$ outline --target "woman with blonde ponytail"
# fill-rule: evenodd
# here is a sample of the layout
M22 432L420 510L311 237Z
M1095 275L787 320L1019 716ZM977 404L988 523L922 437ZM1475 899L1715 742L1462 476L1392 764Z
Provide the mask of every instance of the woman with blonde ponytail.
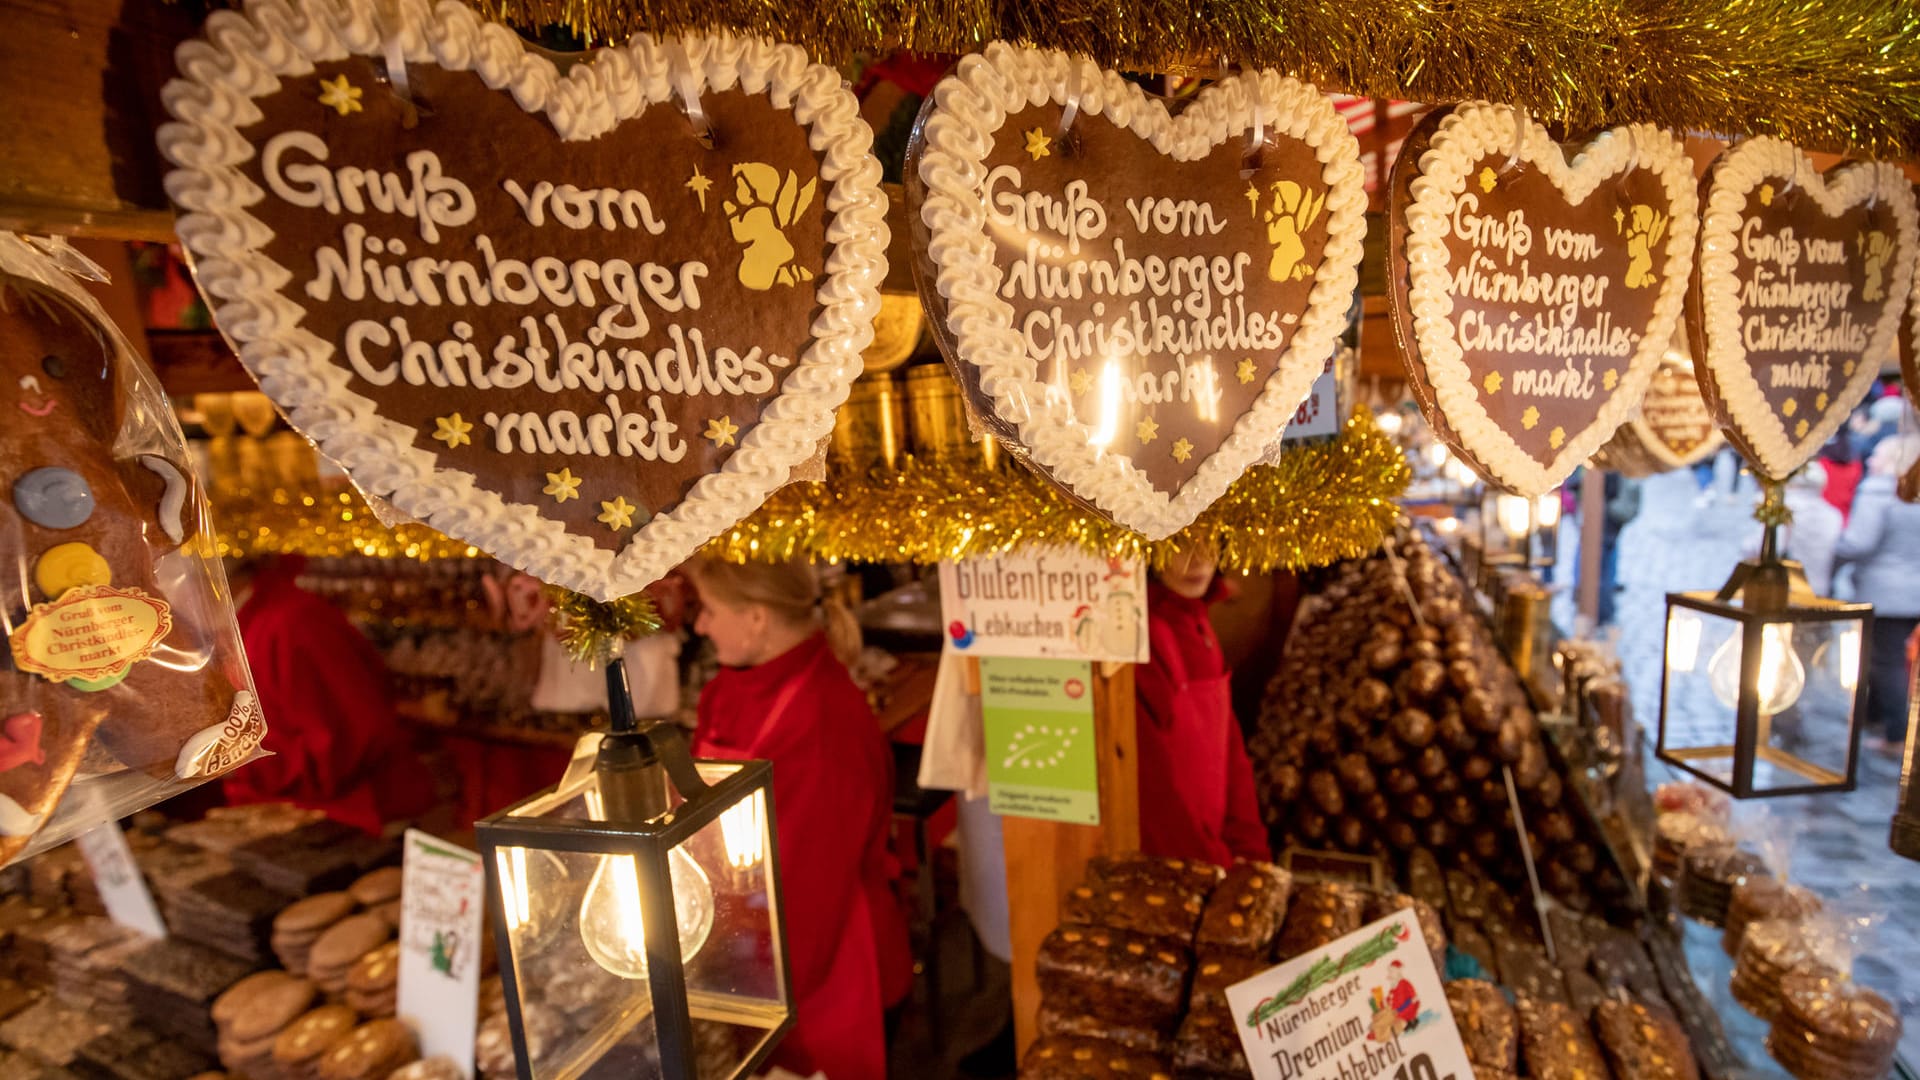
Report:
M694 750L698 757L771 760L773 767L773 796L787 943L797 1022L774 1057L778 1064L805 1077L821 1071L834 1080L884 1080L886 1055L883 1012L910 992L912 975L905 917L891 886L896 872L888 850L893 783L891 753L864 694L846 673L861 647L858 622L841 601L824 595L812 566L804 562L734 564L700 559L687 567L700 604L694 630L711 641L722 670L701 693Z

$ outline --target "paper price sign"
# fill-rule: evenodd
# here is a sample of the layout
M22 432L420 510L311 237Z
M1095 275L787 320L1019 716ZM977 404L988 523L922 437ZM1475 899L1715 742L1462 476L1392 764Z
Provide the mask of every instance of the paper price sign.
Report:
M1417 920L1402 911L1226 990L1227 998L1252 1074L1259 1080L1471 1080L1474 1075Z

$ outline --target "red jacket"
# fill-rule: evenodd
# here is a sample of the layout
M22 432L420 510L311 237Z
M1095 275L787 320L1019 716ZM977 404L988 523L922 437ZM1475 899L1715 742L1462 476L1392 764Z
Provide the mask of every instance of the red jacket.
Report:
M1153 581L1149 590L1150 662L1135 669L1142 850L1149 854L1230 863L1234 858L1271 859L1266 829L1261 821L1251 768L1239 726L1232 713L1227 669L1207 608L1226 593L1218 579L1204 599L1188 599Z
M273 754L240 768L223 779L229 804L287 801L376 834L389 822L423 813L433 801L433 784L394 713L387 694L385 665L372 646L333 605L295 585L302 560L286 560L260 573L250 597L236 615L268 733L262 746Z
M694 747L697 757L770 760L773 767L773 800L787 947L797 1022L774 1057L779 1064L805 1077L820 1069L832 1080L885 1080L884 1006L905 996L912 978L905 917L890 887L895 874L888 851L893 788L891 752L865 697L832 654L824 635L817 635L780 656L752 668L723 668L701 693Z

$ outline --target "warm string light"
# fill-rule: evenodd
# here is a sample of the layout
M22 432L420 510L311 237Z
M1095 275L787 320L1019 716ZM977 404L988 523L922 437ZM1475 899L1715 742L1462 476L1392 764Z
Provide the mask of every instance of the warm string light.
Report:
M1183 4L1137 0L1017 0L1011 3L833 0L783 6L742 0L470 0L481 12L528 29L564 25L591 42L619 41L639 32L658 34L727 28L793 42L831 63L899 48L921 53L965 54L992 40L1021 41L1090 57L1103 66L1178 74L1214 70L1223 63L1272 68L1307 79L1324 91L1428 102L1480 99L1509 103L1578 132L1638 120L1675 130L1778 135L1810 148L1904 158L1920 146L1919 22L1908 5L1875 0L1656 0L1480 0L1462 5L1399 0L1330 4L1299 0L1225 0Z

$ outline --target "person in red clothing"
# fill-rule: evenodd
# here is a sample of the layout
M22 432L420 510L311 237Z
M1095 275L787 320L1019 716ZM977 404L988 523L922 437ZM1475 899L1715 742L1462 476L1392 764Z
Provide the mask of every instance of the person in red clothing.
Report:
M859 652L859 630L850 611L836 602L824 602L813 568L804 562L745 565L701 560L688 568L700 604L694 630L711 641L722 670L701 692L694 744L695 757L771 760L776 832L796 1024L774 1056L775 1062L805 1077L822 1071L829 1080L883 1080L887 1072L883 1012L910 992L912 975L905 917L891 886L897 874L888 850L893 786L891 752L863 692L853 683L845 667Z
M376 835L392 822L425 813L433 799L433 783L396 718L388 696L384 663L373 647L334 605L296 585L306 559L282 555L235 567L230 573L240 631L268 732L262 746L272 754L235 770L222 781L230 805L287 801Z
M1201 859L1225 866L1236 858L1270 860L1268 836L1259 814L1251 766L1231 703L1230 674L1208 616L1209 605L1225 596L1225 584L1217 579L1214 555L1193 546L1179 552L1165 570L1154 573L1148 596L1150 662L1135 669L1140 806L1152 810L1141 814L1141 849L1151 855Z

